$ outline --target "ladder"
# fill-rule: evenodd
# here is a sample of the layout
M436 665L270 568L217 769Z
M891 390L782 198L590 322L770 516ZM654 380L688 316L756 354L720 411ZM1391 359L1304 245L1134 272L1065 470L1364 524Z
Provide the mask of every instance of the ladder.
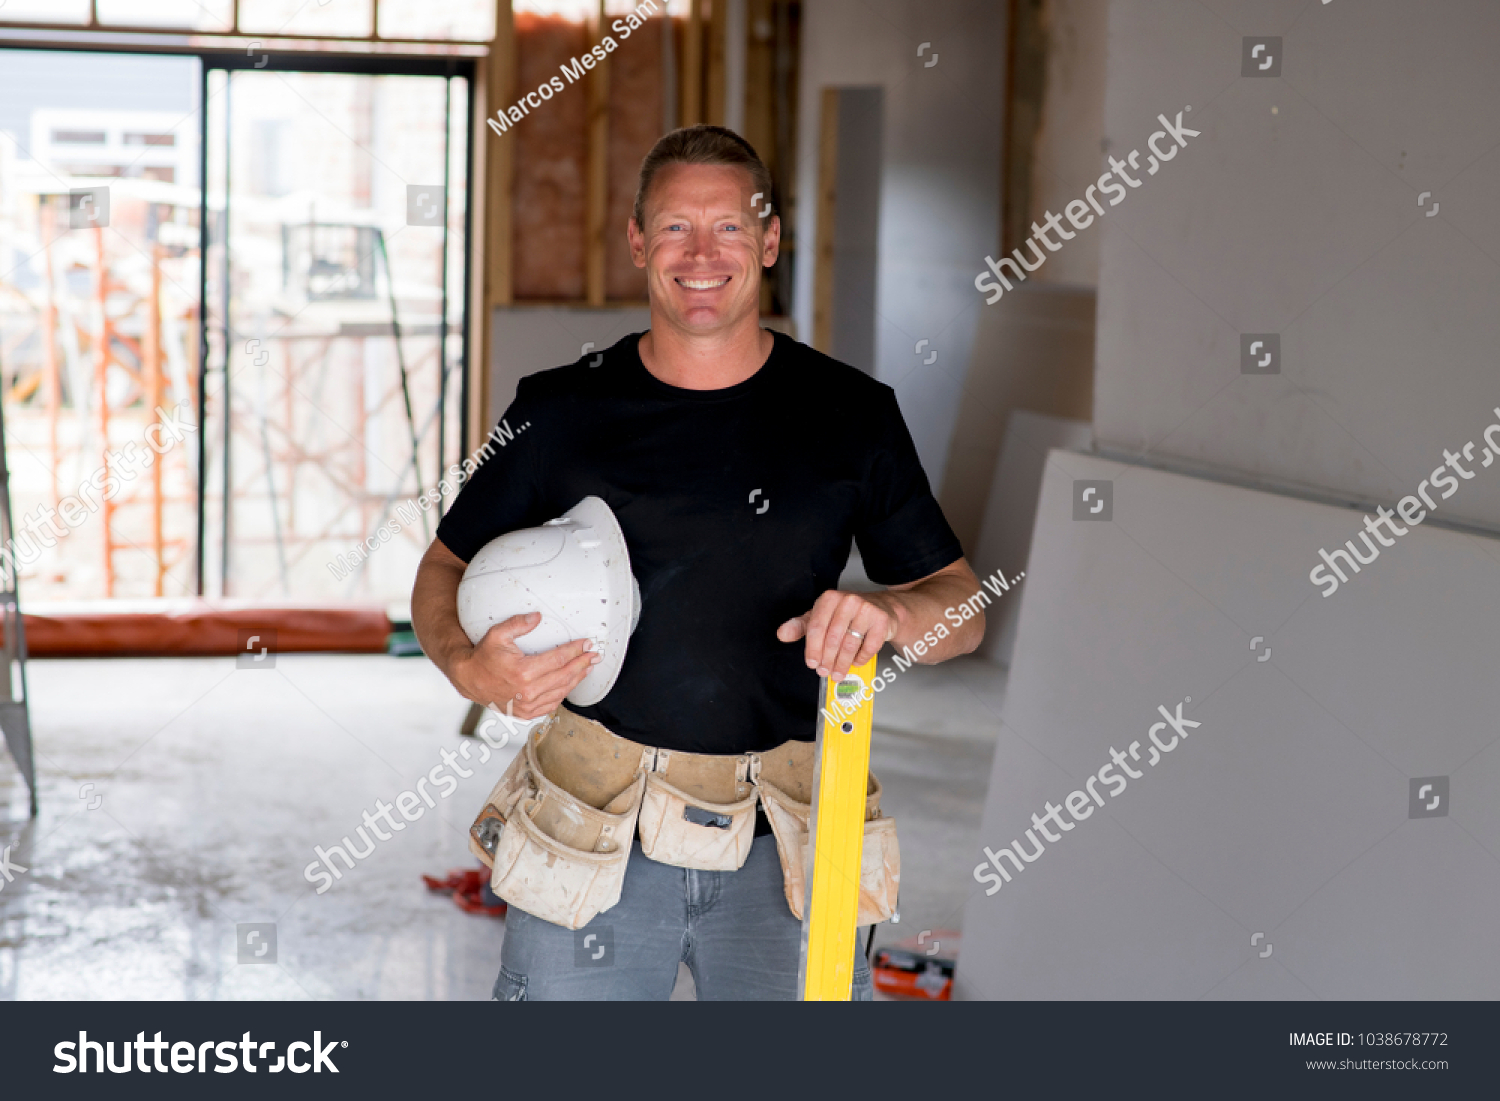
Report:
M29 815L34 818L39 814L28 709L25 668L26 650L23 621L18 600L18 568L12 553L0 553L0 625L3 629L3 669L0 673L0 726L6 743L27 784L29 792ZM3 405L0 405L0 548L14 550L12 514L9 492Z

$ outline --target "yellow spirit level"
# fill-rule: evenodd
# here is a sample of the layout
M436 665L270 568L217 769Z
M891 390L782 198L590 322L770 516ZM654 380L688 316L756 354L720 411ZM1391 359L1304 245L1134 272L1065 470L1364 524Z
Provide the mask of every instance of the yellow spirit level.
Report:
M802 1001L848 1001L851 997L868 783L876 658L872 658L837 682L824 678L818 730L810 824L811 854L810 897L804 910L799 986Z

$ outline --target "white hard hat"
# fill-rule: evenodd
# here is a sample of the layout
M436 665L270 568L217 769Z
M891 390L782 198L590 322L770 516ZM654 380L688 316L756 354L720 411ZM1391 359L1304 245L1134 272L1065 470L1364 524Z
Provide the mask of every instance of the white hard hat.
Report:
M610 691L622 665L629 637L639 619L640 597L622 531L610 507L599 497L588 496L561 517L539 526L503 534L485 545L470 562L457 591L458 618L471 642L478 644L492 625L521 614L540 612L543 618L536 628L515 640L524 653L534 654L587 636L602 658L566 698L581 707L595 704Z

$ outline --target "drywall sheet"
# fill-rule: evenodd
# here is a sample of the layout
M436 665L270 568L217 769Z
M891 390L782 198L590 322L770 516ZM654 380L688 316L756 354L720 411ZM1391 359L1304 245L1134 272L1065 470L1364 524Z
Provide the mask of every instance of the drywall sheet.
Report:
M1053 450L1042 485L1008 690L974 865L988 865L987 846L1012 878L975 881L966 908L958 993L965 998L1490 999L1500 996L1500 723L1500 542L1402 521L1374 559L1329 594L1308 579L1320 556L1349 540L1368 558L1358 512ZM1001 850L1018 844L1034 859L1017 872Z
M977 548L970 562L979 577L991 576L996 570L1008 579L1024 571L1048 454L1052 448L1086 449L1092 437L1089 424L1018 409L1011 412L985 510ZM999 605L986 611L986 633L978 652L985 658L1009 666L1014 646L1020 599L1026 581L1022 577Z
M1298 485L1365 500L1394 501L1471 439L1500 403L1494 350L1500 343L1500 206L1493 199L1500 158L1500 5L1484 0L1431 0L1421 3L1204 3L1199 0L1115 0L1110 9L1105 156L1117 158L1134 184L1102 216L1095 431L1100 447L1231 471L1271 484ZM1500 482L1491 481L1454 500L1455 512L1476 524L1500 527ZM1158 116L1195 131L1165 165L1147 152L1174 148Z

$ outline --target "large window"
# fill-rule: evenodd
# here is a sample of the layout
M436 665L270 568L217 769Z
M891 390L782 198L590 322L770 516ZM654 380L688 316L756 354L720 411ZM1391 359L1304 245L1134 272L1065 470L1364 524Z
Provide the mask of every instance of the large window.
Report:
M101 0L6 0L0 7L0 23L115 28L163 28L204 33L285 36L379 38L384 40L482 42L493 38L495 0L237 0Z
M196 443L178 439L139 471L128 471L130 453L143 457L155 408L184 409L188 423L196 422L199 299L198 62L185 58L5 51L0 57L0 360L20 585L28 600L193 593L195 587Z
M268 599L403 600L437 514L406 503L437 483L440 467L461 459L466 350L469 82L461 64L366 58L338 73L257 68L254 55L183 57L7 50L0 52L0 360L15 522L24 533L15 548L27 600L204 595ZM205 150L209 187L199 186Z

